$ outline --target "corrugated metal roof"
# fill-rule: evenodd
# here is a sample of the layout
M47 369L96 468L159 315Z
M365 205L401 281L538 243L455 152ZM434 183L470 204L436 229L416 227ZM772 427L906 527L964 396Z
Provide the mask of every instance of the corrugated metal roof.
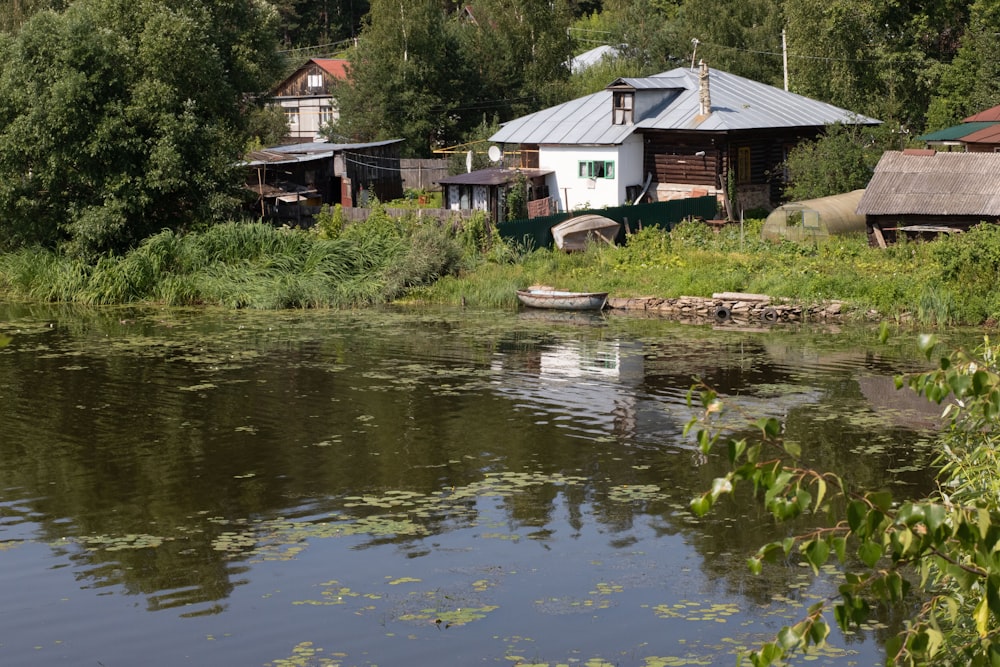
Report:
M599 63L606 58L611 60L619 56L619 49L609 45L602 45L575 56L568 64L571 72L576 73L580 72Z
M526 178L533 178L554 173L550 170L534 169L525 168L521 169L508 169L496 167L446 177L438 180L438 184L491 185L501 185L515 181L520 173Z
M995 107L982 111L963 120L963 122L975 122L979 121L1000 122L1000 106L995 106Z
M987 127L972 133L962 138L963 143L977 143L1000 144L1000 122L996 123L992 123Z
M271 147L249 153L242 165L247 166L256 166L268 164L285 164L299 162L305 162L330 158L337 152L349 151L382 146L403 142L402 138L384 141L364 143L342 144L337 144L325 142L309 142Z
M995 124L995 122L989 121L979 121L975 122L964 122L958 125L943 129L917 137L918 141L932 142L937 141L957 141L962 139L968 135Z
M962 153L940 152L932 156L905 154L898 151L890 151L883 154L858 206L857 213L864 215L921 215L1000 216L1000 153Z
M612 125L612 91L605 90L552 107L505 123L489 140L497 142L527 144L584 144L619 145L634 132L643 129L668 130L723 131L787 127L815 127L837 122L877 125L880 121L716 69L710 69L709 87L712 113L703 119L699 118L700 108L698 70L679 68L650 77L618 80L641 90L660 89L675 97L654 116L636 119L633 125Z

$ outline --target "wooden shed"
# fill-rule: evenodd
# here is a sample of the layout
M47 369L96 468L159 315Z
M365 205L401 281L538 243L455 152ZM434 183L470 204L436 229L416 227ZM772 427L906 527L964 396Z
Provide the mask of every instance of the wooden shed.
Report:
M884 247L904 234L910 237L926 238L948 233L960 233L981 222L995 223L1000 221L1000 153L974 153L936 152L932 150L908 150L884 152L858 205L857 212L864 216L870 244Z

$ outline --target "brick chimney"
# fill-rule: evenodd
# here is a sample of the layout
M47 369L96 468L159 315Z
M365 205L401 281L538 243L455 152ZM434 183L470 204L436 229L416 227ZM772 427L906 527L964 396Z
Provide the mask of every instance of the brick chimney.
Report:
M699 73L699 83L700 117L708 116L711 112L711 102L709 84L709 68L702 59L699 63L700 68Z

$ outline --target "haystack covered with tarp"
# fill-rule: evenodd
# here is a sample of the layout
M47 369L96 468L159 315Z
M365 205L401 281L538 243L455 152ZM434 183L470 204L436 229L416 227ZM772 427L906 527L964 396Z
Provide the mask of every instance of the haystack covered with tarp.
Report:
M821 242L833 236L855 233L864 233L866 228L865 217L855 212L865 190L859 189L851 192L827 197L788 203L777 208L768 215L762 230L762 238L773 241L788 240L798 242Z

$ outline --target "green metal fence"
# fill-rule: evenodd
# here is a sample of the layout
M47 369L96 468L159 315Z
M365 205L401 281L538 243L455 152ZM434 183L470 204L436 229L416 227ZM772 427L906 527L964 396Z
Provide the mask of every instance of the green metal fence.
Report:
M551 227L569 218L588 213L592 213L604 216L622 224L623 228L619 242L626 231L634 232L643 227L656 226L669 231L678 223L687 218L715 219L717 212L717 200L715 196L699 197L602 209L580 210L525 220L508 221L498 224L498 232L502 238L528 244L532 247L550 247L554 241L551 231Z

